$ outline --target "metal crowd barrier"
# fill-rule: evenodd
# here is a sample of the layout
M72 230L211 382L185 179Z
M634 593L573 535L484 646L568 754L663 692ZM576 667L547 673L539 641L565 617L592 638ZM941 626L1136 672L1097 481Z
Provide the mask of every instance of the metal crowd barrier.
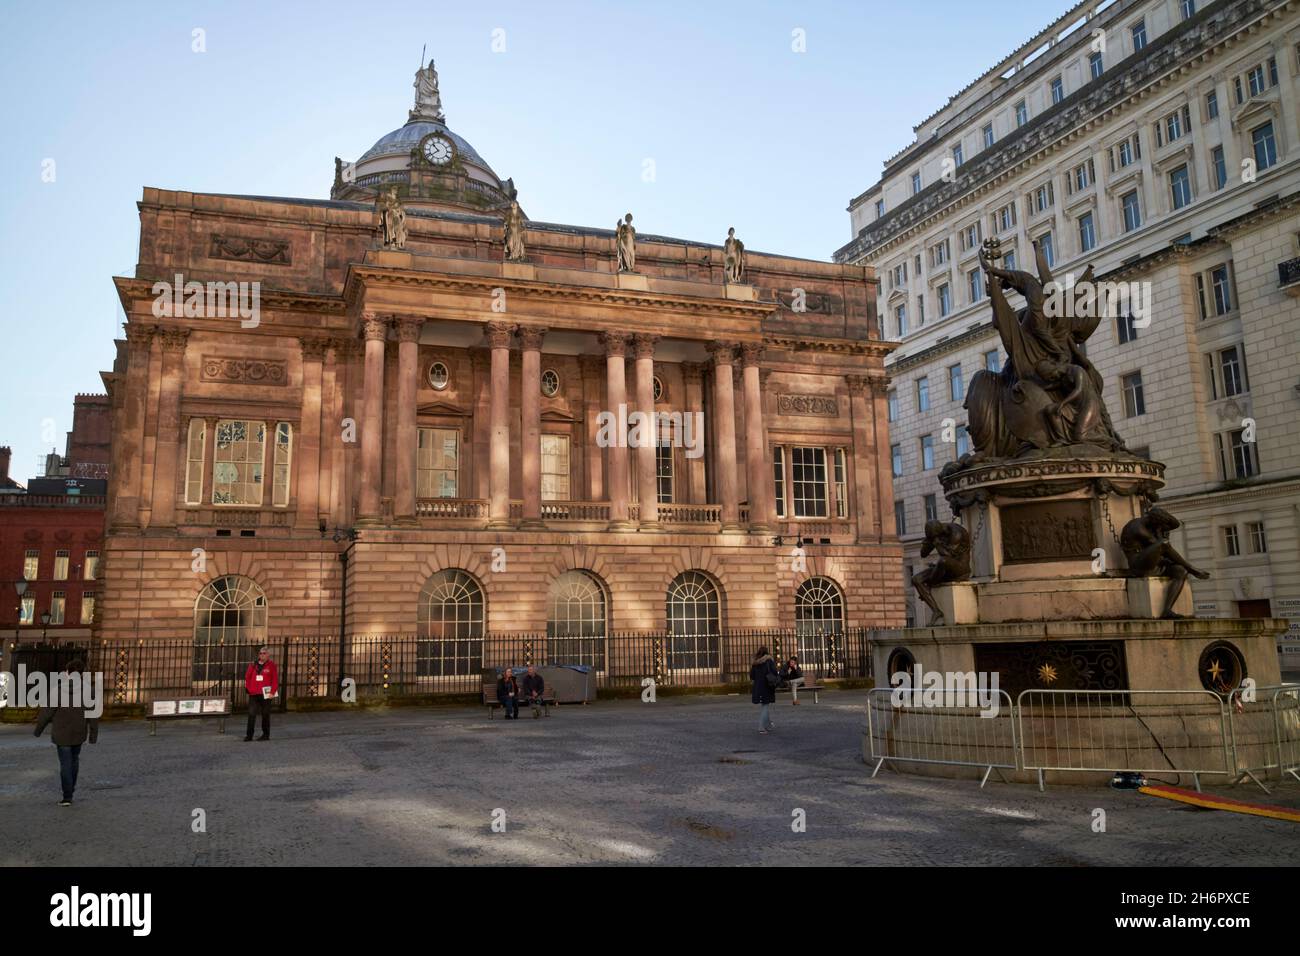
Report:
M1017 770L1012 700L1005 691L984 691L996 695L997 716L984 717L979 706L928 707L893 706L893 688L877 688L870 691L868 701L868 735L871 756L875 761L873 779L886 761L965 766L985 770L979 786L983 787L995 768L1005 783L1002 769ZM967 688L944 688L945 693L967 693Z
M1256 687L1252 700L1247 701L1239 688L1226 696L1236 776L1233 785L1249 779L1266 792L1270 792L1260 778L1274 771L1281 777L1290 776L1300 782L1300 684L1282 684Z
M1065 690L1027 689L1018 696L1016 710L1023 769L1036 771L1040 790L1044 789L1044 771L1137 772L1174 772L1191 774L1197 790L1201 790L1200 775L1233 773L1226 706L1222 698L1212 691L1144 690Z

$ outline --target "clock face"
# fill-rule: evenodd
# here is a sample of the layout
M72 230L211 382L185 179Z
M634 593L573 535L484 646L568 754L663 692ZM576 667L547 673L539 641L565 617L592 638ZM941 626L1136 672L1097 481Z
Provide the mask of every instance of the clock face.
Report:
M453 147L450 141L443 137L434 135L427 138L424 142L422 151L425 158L431 163L438 165L444 165L451 161L453 154Z

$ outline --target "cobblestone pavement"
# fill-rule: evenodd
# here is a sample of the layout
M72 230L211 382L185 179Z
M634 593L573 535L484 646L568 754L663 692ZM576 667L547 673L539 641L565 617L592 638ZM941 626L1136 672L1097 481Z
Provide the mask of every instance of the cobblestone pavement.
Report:
M1055 787L1042 794L1033 786L923 779L884 772L875 781L859 755L865 692L838 690L794 709L782 697L772 736L756 734L757 709L745 697L661 698L657 704L623 701L561 708L551 719L488 720L481 709L443 708L276 715L271 742L244 743L238 718L220 736L214 724L171 723L149 738L145 721L105 723L98 745L84 747L76 805L60 809L55 749L24 725L0 725L0 865L304 865L536 863L1060 865L1064 866L1300 864L1300 831L1294 823L1194 808L1105 787ZM1300 806L1300 785L1278 785L1271 798L1243 787L1231 792L1237 797ZM1095 806L1108 811L1106 834L1090 829ZM792 810L806 810L807 832L791 832ZM194 809L205 810L207 833L190 831ZM492 813L504 809L507 832L493 833Z

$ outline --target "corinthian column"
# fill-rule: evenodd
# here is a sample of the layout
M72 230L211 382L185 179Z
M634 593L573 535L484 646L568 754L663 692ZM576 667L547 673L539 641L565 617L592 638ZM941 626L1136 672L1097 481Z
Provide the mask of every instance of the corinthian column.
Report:
M520 326L518 330L522 351L521 366L521 464L523 515L523 527L541 527L540 452L540 351L546 330L540 327Z
M394 518L400 523L410 524L415 522L418 439L416 419L416 402L418 371L418 343L424 320L417 317L400 317L393 322L398 342L398 371Z
M328 480L328 468L322 467L321 456L321 430L323 391L323 365L328 347L324 338L302 337L300 341L302 358L302 388L300 424L292 456L293 468L291 501L296 501L296 526L303 529L316 527L319 514L319 485L323 474Z
M722 531L740 530L737 482L733 366L736 343L710 343L707 348L713 359L715 430L715 446L713 459L717 470L716 488L720 498Z
M636 451L639 505L639 519L642 530L658 530L656 447L657 443L657 433L653 387L654 369L654 347L659 337L645 334L637 334L633 337L636 366L636 408L643 415L642 438Z
M763 421L763 405L760 375L760 361L763 349L760 343L745 343L742 347L745 414L747 481L749 493L749 516L751 529L760 533L769 530L774 519L772 477L765 455L765 435Z
M154 465L152 505L150 525L172 528L175 524L178 450L181 441L180 402L184 373L183 362L187 339L190 333L189 329L169 329L160 333L162 359L156 446Z
M485 333L491 353L490 366L490 447L489 460L490 482L489 528L510 528L509 513L510 466L509 391L510 342L515 325L496 321L485 324Z
M606 353L606 412L613 416L614 426L609 429L607 445L608 459L608 494L610 505L610 529L615 530L629 528L628 489L629 474L626 441L626 434L622 432L626 405L625 356L629 335L621 332L604 332L599 335Z
M362 475L359 499L358 519L378 521L380 510L381 464L383 421L384 362L387 324L373 313L363 313L362 329L365 342L363 394L362 448Z
M157 327L128 323L125 327L127 346L127 359L121 425L113 440L113 469L110 476L113 498L112 526L138 528L143 479L141 466L148 371L152 342Z

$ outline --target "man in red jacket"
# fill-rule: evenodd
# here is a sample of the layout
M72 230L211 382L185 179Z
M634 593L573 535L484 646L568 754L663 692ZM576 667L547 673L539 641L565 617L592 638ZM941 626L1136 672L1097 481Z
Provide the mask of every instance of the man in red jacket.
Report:
M245 685L248 696L249 708L245 741L252 741L257 714L261 713L262 734L257 740L264 741L269 739L270 715L273 699L278 693L278 674L276 666L270 658L268 647L263 646L259 649L257 660L248 667L245 677Z

